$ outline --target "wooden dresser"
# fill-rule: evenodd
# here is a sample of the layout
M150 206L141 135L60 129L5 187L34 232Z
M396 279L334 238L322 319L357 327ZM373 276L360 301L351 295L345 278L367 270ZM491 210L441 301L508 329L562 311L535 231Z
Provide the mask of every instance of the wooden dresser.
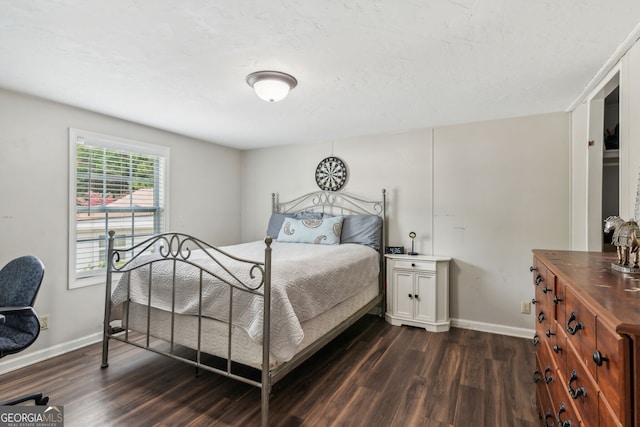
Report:
M536 333L533 341L536 346L536 366L533 378L536 383L537 407L544 426L578 426L588 427L631 426L640 427L640 275L631 275L613 271L610 266L615 259L614 253L534 250L532 271L535 294L534 298Z

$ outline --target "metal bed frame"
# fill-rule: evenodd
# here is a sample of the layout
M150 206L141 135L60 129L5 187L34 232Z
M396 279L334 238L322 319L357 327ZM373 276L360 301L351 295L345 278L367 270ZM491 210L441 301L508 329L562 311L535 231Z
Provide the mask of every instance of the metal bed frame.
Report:
M109 340L113 339L130 344L215 373L261 388L261 426L268 427L269 413L269 398L272 386L367 313L376 310L381 317L384 313L385 294L384 279L384 248L386 241L386 192L383 188L381 201L372 201L343 192L320 191L309 193L289 201L280 202L277 194L272 193L272 210L277 213L306 212L321 212L334 215L377 215L383 218L380 240L380 251L379 294L362 308L295 355L292 359L270 369L270 323L271 309L270 304L263 304L262 368L259 382L243 374L234 373L232 367L232 319L233 290L259 295L267 301L271 301L271 236L265 239L264 261L247 260L233 256L192 236L175 232L159 234L129 248L123 249L113 247L115 231L109 231L108 255L106 283L102 359L101 368L108 367ZM111 314L112 308L111 299L113 274L125 273L138 268L149 266L157 262L172 262L174 274L177 263L186 263L200 270L197 345L194 356L187 357L178 351L179 346L174 343L175 325L175 273L173 281L173 297L171 315L171 338L168 342L169 350L161 350L151 345L151 290L152 276L149 272L146 333L142 340L130 337L129 329L112 325ZM204 362L201 347L202 317L202 295L203 277L206 273L229 286L229 305L226 368L214 367ZM220 268L213 271L201 266L190 257L194 249L204 249L208 256ZM236 262L246 266L251 282L242 281L225 266L225 262ZM150 252L154 252L154 258L140 263L139 257Z

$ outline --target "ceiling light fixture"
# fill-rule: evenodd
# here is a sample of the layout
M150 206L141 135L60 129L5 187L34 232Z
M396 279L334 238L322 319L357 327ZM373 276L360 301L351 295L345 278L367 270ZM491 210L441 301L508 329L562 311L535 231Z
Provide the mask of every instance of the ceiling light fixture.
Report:
M292 76L288 74L276 71L260 71L249 74L245 80L255 91L257 96L267 102L278 102L285 98L291 90L297 86L297 80Z

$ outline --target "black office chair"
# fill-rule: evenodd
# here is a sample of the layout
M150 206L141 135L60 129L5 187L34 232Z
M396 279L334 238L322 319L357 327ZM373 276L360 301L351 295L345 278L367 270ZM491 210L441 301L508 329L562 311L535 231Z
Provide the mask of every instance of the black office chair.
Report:
M0 272L0 358L24 350L34 342L40 333L40 325L39 318L33 307L34 303L44 275L44 265L36 256L23 256L10 261ZM26 395L0 403L0 405L14 405L32 400L38 405L47 405L49 398L41 393L31 393Z

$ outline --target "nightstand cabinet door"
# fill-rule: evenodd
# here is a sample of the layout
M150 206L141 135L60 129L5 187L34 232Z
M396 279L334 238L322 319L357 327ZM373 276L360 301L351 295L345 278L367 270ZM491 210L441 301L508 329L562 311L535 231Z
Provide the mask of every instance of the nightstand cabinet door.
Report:
M436 274L430 273L419 272L415 274L414 303L415 312L414 315L415 319L426 322L436 322L435 313L437 304L432 303L437 300L436 289Z
M393 282L395 283L393 295L393 311L396 316L411 319L414 317L414 302L413 298L414 290L414 276L411 271L395 270L393 272Z

